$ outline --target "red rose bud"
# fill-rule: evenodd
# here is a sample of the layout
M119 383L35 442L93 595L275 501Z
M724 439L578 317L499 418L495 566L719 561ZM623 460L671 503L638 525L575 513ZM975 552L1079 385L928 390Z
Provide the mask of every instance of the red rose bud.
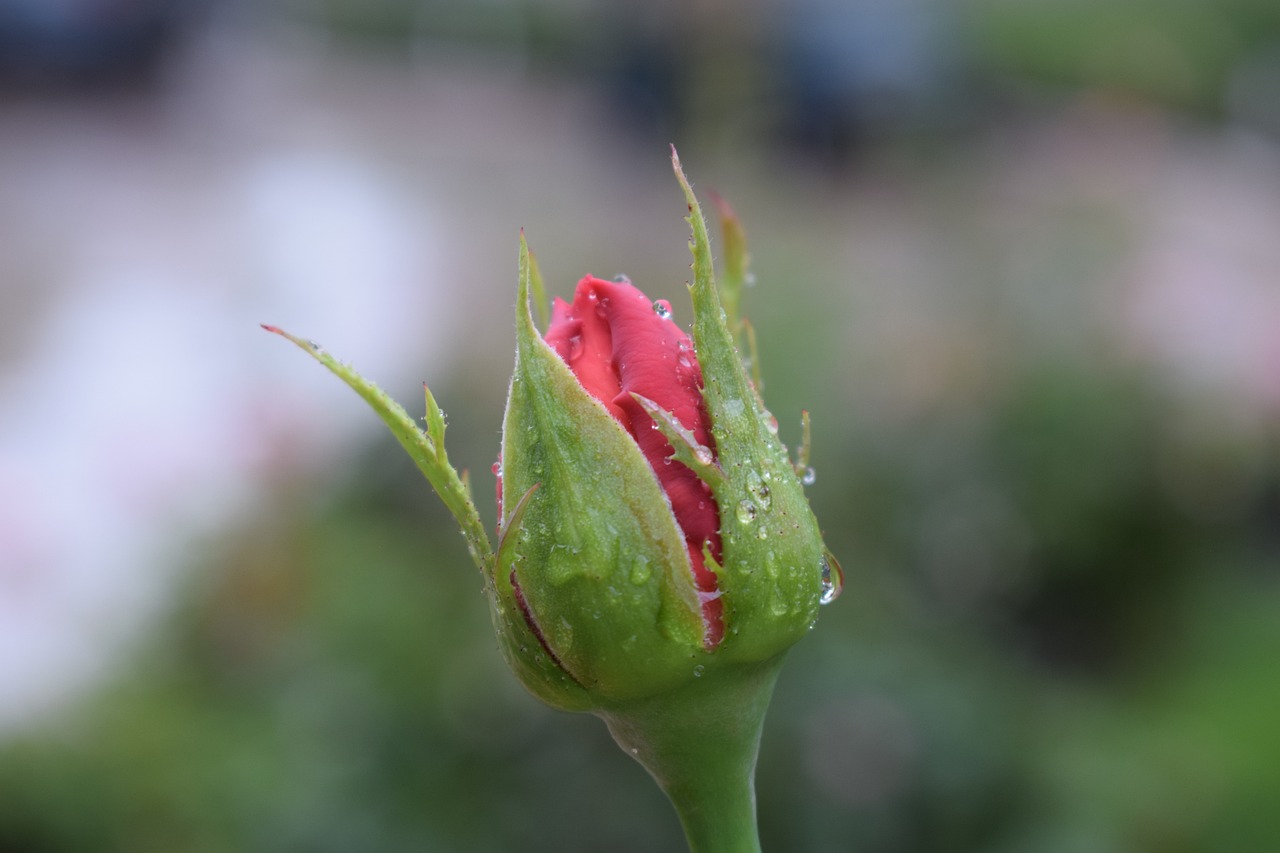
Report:
M535 330L529 291L539 289L537 273L522 241L516 363L504 422L500 494L500 539L492 578L494 611L506 656L527 687L553 705L593 709L605 716L685 684L729 680L779 658L815 621L818 606L833 597L838 578L802 489L803 466L789 458L777 435L777 421L764 407L735 346L735 332L749 328L725 311L712 278L705 228L691 192L685 185L694 231L693 338L680 329L666 300L654 301L625 280L581 279L571 302L555 300L545 338Z

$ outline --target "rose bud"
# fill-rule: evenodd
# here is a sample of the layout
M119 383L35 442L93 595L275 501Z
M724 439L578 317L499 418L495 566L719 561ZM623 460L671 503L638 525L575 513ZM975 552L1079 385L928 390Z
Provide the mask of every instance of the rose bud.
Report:
M444 454L444 419L428 391L425 432L381 392L310 343L293 338L353 386L380 414L458 519L477 565L484 572L501 651L529 691L559 709L592 711L603 718L620 745L645 765L675 803L694 850L756 850L752 778L761 725L784 652L812 627L819 606L835 597L842 581L806 500L808 420L799 461L791 461L736 347L755 338L736 310L746 274L746 245L735 216L722 204L726 257L723 301L714 279L705 222L673 151L673 164L687 200L693 236L692 338L675 323L669 302L652 300L626 280L581 279L571 301L555 301L545 336L537 332L530 304L542 298L540 277L521 235L515 361L504 420L498 480L498 544L491 546L462 477Z

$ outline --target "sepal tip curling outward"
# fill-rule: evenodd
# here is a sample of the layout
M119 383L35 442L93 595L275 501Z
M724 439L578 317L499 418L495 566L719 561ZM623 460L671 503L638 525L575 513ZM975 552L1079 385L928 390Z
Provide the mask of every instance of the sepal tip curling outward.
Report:
M263 329L287 339L312 356L356 392L375 412L412 459L459 524L471 557L481 571L485 573L492 562L492 548L466 483L449 461L444 445L444 418L429 390L424 386L427 403L428 432L424 432L398 403L393 400L375 384L365 379L351 367L340 362L315 343L295 336L273 325L261 324Z

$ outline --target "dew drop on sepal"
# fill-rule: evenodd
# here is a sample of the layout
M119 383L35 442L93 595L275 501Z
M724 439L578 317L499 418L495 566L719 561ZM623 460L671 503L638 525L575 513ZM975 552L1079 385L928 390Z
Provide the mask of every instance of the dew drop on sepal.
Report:
M819 600L819 604L826 605L838 598L843 588L844 581L843 572L837 560L830 552L825 552L820 562L821 572L822 591Z
M754 502L760 511L767 511L771 504L771 491L765 480L760 474L750 469L747 473L747 489L754 499Z
M648 581L652 573L651 567L647 558L642 556L637 556L632 564L630 572L630 581L636 585L643 585Z

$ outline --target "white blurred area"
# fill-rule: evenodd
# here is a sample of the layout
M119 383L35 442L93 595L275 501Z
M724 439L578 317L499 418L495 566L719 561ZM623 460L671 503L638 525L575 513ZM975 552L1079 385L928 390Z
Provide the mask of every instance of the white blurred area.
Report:
M443 302L450 275L440 249L450 238L449 220L428 187L409 187L379 153L342 134L344 103L308 82L305 46L280 62L280 46L241 41L208 44L154 97L73 98L6 104L0 127L0 605L0 733L38 717L108 674L111 662L152 624L188 548L255 510L273 485L331 467L380 425L342 385L289 344L260 330L261 321L318 338L385 387L442 374L463 327L429 305Z

